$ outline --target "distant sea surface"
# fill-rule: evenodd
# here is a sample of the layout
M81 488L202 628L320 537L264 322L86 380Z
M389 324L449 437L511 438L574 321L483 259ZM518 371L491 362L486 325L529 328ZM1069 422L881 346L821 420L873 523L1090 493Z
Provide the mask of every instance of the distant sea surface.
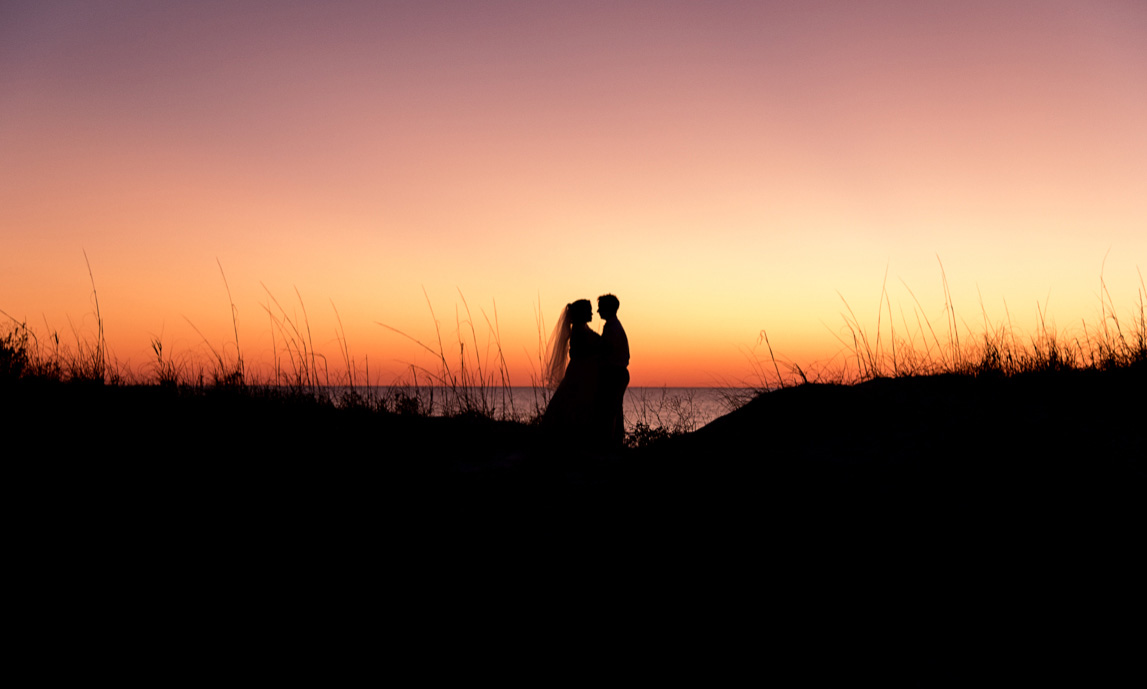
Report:
M637 422L642 422L654 427L660 426L669 427L679 423L679 430L694 430L732 411L752 398L756 391L744 388L694 388L632 387L627 389L624 406L627 430L631 430Z
M629 387L625 394L624 410L627 429L632 430L638 423L678 430L694 430L729 412L752 397L754 391L744 388ZM527 419L544 410L551 393L546 389L530 387L511 387L506 395L502 388L472 389L462 391L476 400L482 400L499 417L506 416ZM399 395L417 398L432 408L432 413L442 413L444 404L452 406L457 400L455 392L445 388L372 386L358 388L360 393L370 393L390 398ZM333 395L341 394L346 388L332 387L326 390Z

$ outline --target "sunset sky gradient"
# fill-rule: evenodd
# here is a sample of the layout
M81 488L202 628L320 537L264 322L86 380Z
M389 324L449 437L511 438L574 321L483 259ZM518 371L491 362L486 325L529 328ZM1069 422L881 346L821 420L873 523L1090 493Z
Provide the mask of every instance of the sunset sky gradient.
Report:
M272 359L268 291L291 313L305 303L315 345L336 364L336 305L354 358L369 357L372 376L382 383L433 359L378 321L433 343L429 296L448 347L457 348L456 313L466 296L483 347L496 301L501 338L515 384L528 385L538 356L539 308L547 334L565 302L615 292L631 343L633 385L708 385L739 382L752 373L745 356L765 328L776 353L796 362L827 361L841 351L842 294L864 324L874 329L885 270L892 304L914 322L911 289L932 321L944 319L941 259L958 317L982 332L981 295L989 317L1032 331L1040 304L1061 330L1099 322L1100 266L1120 316L1133 312L1147 251L1147 2L1128 0L681 2L92 2L7 2L0 6L0 309L41 332L90 333L94 327L86 250L110 347L117 358L142 371L157 335L169 351L201 357L207 350L195 327L218 349L234 340L221 263L236 305L242 354L256 368Z

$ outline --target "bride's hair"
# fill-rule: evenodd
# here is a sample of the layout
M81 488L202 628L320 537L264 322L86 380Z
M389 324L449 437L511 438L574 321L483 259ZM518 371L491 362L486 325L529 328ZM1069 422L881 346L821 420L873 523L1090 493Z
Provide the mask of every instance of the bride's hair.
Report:
M563 379L568 361L569 343L573 327L579 323L586 323L592 319L592 305L590 301L585 299L580 299L565 306L551 335L547 346L543 376L543 383L551 389L556 389Z

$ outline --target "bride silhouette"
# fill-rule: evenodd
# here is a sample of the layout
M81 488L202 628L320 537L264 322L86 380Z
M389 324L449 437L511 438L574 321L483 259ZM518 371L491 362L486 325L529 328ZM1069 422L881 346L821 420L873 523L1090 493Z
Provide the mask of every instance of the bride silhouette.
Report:
M545 383L554 392L542 420L542 429L567 445L585 445L592 441L592 431L595 420L601 336L589 328L588 324L592 319L593 310L590 300L582 299L570 303L564 309L547 345Z

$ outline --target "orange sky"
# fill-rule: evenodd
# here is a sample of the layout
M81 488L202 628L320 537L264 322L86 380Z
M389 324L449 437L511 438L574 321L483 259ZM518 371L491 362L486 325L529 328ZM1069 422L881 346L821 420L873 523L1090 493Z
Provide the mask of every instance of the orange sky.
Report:
M931 319L943 319L942 258L958 316L978 328L981 294L991 318L1033 328L1037 301L1062 329L1098 320L1100 267L1122 316L1132 311L1147 258L1147 3L1136 1L635 3L413 2L7 2L0 9L0 309L40 330L91 331L87 251L112 352L137 369L147 366L151 336L162 336L168 350L201 357L207 349L189 321L218 349L233 339L221 262L238 310L241 349L249 363L269 362L272 348L267 290L290 311L304 299L316 347L335 361L335 303L352 351L383 383L428 357L378 321L430 343L435 333L423 290L430 297L449 347L457 349L456 310L466 296L483 347L496 301L503 346L515 384L527 384L537 353L538 307L549 330L565 302L614 291L631 341L633 385L706 385L741 380L752 373L743 355L765 328L777 353L798 362L829 358L840 349L842 294L863 322L873 329L886 267L893 306L913 313L907 282Z

